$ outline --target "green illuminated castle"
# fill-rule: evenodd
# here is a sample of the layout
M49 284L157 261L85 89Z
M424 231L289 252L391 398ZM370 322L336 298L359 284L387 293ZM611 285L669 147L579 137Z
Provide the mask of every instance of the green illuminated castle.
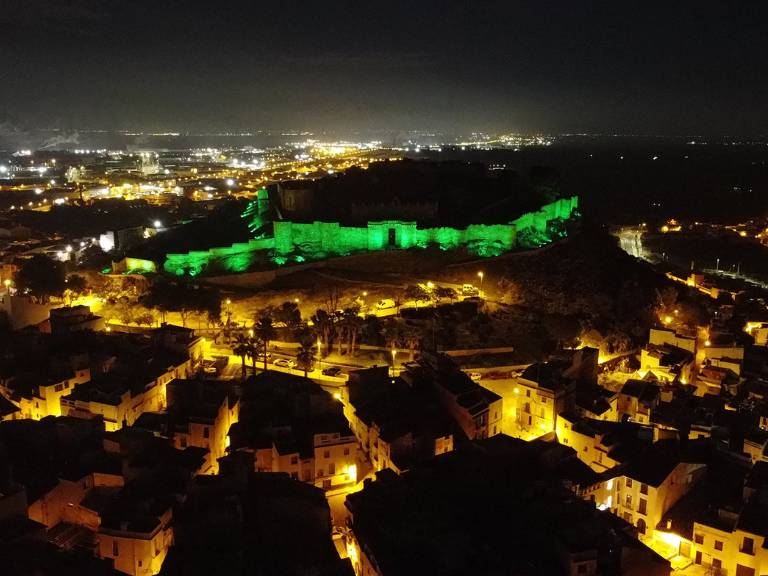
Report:
M414 221L389 220L368 222L366 226L343 226L338 222L323 222L299 223L288 221L274 221L274 248L276 257L299 253L309 258L391 249L425 248L432 245L444 250L450 250L464 247L471 253L483 257L496 256L520 246L533 247L545 244L562 235L564 230L556 225L571 219L578 207L578 196L556 200L542 207L538 212L525 214L508 224L470 224L464 228L444 227L421 227Z
M212 249L181 254L167 254L163 267L166 272L179 275L187 274L194 276L213 269L218 273L238 273L262 266L283 265L357 253L397 249L415 249L436 246L443 250L465 249L471 254L483 257L496 256L515 249L540 247L566 235L566 222L578 216L578 196L558 199L541 207L538 211L526 213L507 224L470 224L464 227L422 227L415 221L393 220L369 221L366 225L350 226L328 221L300 222L288 220L275 220L272 224L273 233L269 234L263 232L268 220L269 202L265 191L260 191L258 199L250 203L242 217L249 219L249 228L256 237L250 241Z

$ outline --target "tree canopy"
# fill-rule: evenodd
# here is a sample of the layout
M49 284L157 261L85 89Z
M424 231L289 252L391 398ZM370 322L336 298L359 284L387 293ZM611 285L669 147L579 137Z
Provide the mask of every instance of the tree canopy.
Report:
M23 263L16 278L17 287L22 291L27 292L36 298L44 302L48 301L50 297L61 297L66 287L64 264L41 254L37 254Z

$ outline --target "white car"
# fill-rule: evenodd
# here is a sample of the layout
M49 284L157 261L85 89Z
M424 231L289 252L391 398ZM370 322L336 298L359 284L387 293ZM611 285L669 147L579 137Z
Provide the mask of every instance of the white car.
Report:
M381 310L393 308L396 306L395 301L392 299L381 299L376 305L377 309Z
M279 358L274 361L274 365L277 366L282 367L289 368L291 369L295 367L295 361L290 359Z
M482 374L478 372L472 372L468 375L470 375L471 380L476 381L480 381L482 378Z

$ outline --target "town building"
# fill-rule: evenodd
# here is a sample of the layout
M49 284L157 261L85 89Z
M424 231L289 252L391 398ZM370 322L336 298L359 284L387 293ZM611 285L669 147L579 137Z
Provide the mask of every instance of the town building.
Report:
M512 571L529 574L632 574L669 575L670 564L650 550L637 547L632 527L622 520L599 510L590 502L573 499L571 487L591 481L595 473L576 459L572 449L540 441L528 442L502 435L484 440L468 443L400 475L389 469L378 472L375 481L367 482L362 491L347 496L351 530L348 548L357 574L363 576L405 576L430 573L490 575ZM503 529L488 529L501 525Z
M382 366L350 372L344 403L344 413L352 430L375 471L389 468L399 473L411 468L415 463L452 450L455 442L465 438L464 432L435 399L432 390L416 379L411 386L403 378L390 376L388 367Z
M477 384L465 373L445 354L428 352L424 351L418 364L408 365L406 369L400 376L405 383L414 388L424 387L430 389L437 400L458 424L468 439L483 439L500 433L503 415L503 399L497 394Z
M247 450L254 454L254 469L258 472L285 472L295 479L306 482L326 490L345 490L356 484L360 467L359 444L343 415L341 402L309 379L280 372L266 371L248 379L241 398L240 420L231 428L232 450Z

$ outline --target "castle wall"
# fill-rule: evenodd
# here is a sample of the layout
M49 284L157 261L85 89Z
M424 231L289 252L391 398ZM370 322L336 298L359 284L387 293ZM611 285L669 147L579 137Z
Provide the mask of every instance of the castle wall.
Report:
M474 224L462 229L449 227L419 228L416 222L393 220L368 222L366 227L343 227L337 222L324 222L300 223L288 221L277 221L273 223L274 236L202 251L195 251L184 254L167 254L163 268L167 273L197 275L213 264L224 273L237 273L246 271L269 251L274 251L273 256L285 263L287 256L297 253L312 259L392 248L400 249L423 248L432 245L448 250L464 247L480 256L495 256L518 247L518 237L521 232L533 232L541 238L546 238L549 223L557 219L570 219L578 206L578 196L572 196L546 205L536 212L527 213L510 223L490 225Z

